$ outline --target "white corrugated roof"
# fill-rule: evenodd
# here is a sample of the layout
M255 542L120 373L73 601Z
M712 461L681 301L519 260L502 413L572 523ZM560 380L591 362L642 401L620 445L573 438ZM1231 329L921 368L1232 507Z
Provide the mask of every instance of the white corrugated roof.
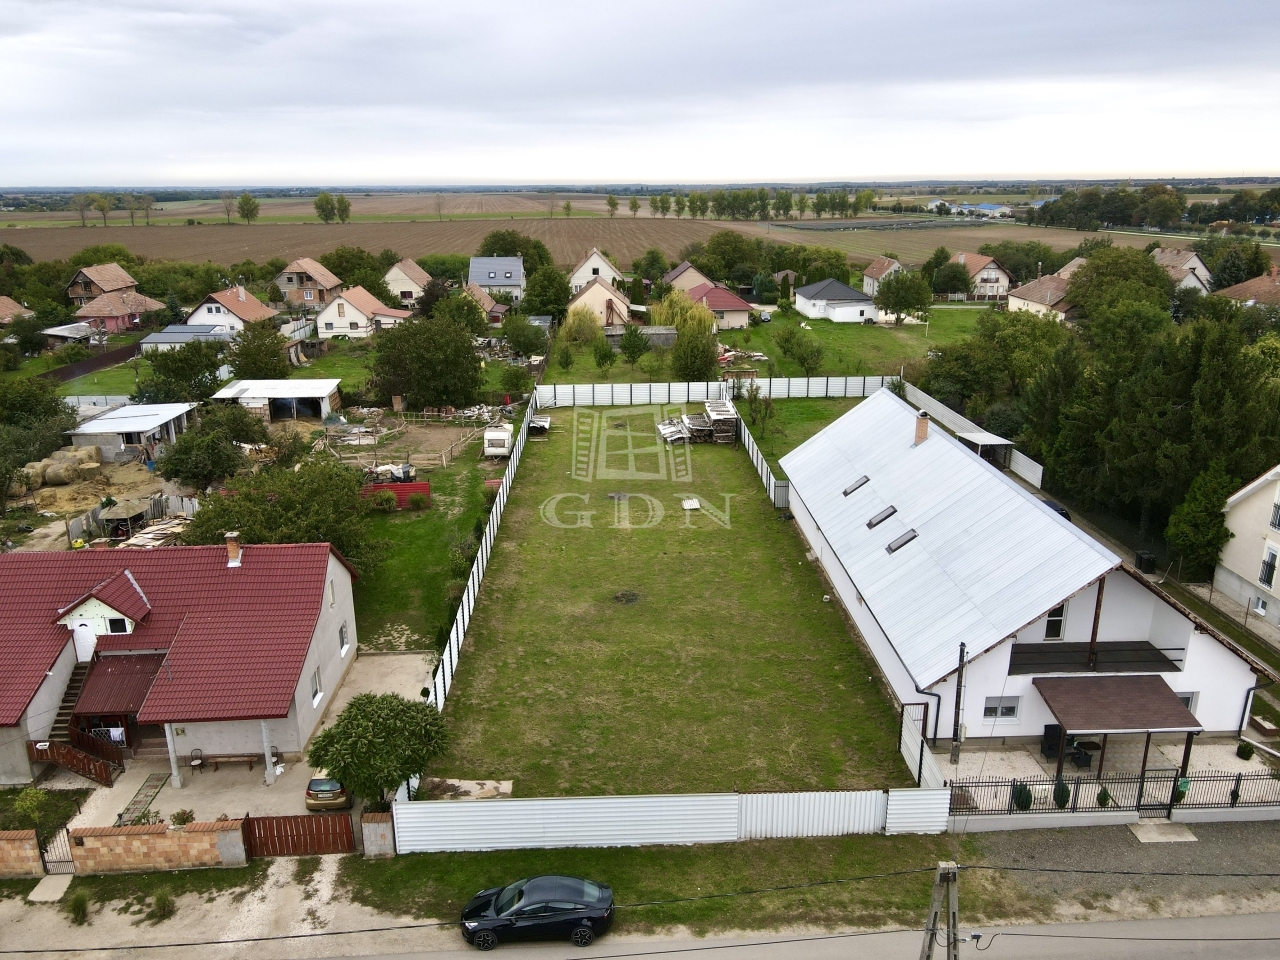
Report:
M72 435L101 434L147 433L191 410L196 406L192 403L171 403L167 404L145 404L127 405L111 410L80 425L73 431Z
M926 441L913 447L916 411L889 391L881 390L780 460L793 489L815 520L918 686L925 689L956 670L960 642L964 641L968 660L977 657L1120 564L1121 560L934 424ZM886 546L912 529L917 537L890 555ZM897 512L870 530L867 521L892 505ZM869 480L846 498L842 492L864 475Z
M335 391L340 383L340 379L289 379L285 380L236 380L227 385L213 395L213 399L239 399L243 398L260 399L325 398Z

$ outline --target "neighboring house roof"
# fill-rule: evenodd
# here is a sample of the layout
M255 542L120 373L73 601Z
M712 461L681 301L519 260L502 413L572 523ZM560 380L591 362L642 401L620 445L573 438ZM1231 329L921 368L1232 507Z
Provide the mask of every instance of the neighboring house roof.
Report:
M593 247L572 269L569 273L570 278L586 265L591 260L592 256L598 256L613 271L616 276L621 277L621 272L600 252L598 248Z
M1086 257L1075 257L1056 272L1056 276L1069 280L1075 272L1087 263Z
M863 277L868 277L874 280L879 280L896 268L900 268L901 264L895 259L883 256L880 256L873 260L863 272Z
M341 379L295 379L273 380L246 380L233 380L213 395L212 399L239 400L243 398L260 399L325 398L338 389Z
M147 433L195 408L195 403L168 403L164 404L130 404L110 410L79 425L72 434Z
M51 327L40 331L46 336L71 340L88 339L92 334L92 329L88 323L79 322L70 324Z
M398 269L411 282L420 287L424 288L431 283L432 279L431 275L414 261L406 258L394 265L391 269Z
M869 302L874 299L864 292L855 289L837 280L831 278L806 285L796 290L796 295L809 300L818 300L830 302L844 302L848 301Z
M568 301L568 306L572 306L576 302L584 297L589 291L598 286L604 288L607 294L617 297L630 308L631 302L629 297L611 284L604 277L596 276Z
M487 313L491 312L494 308L496 301L486 292L481 287L474 283L468 283L464 288L464 292L474 300Z
M1279 464L1242 487L1227 498L1226 509L1230 509L1244 500L1261 488L1280 479L1280 466Z
M342 292L335 300L342 299L349 303L358 311L367 317L379 316L403 319L412 316L412 311L388 307L361 286L354 286Z
M522 257L474 257L470 258L468 282L486 286L518 286L524 283L524 270Z
M85 679L83 687L72 713L82 716L136 714L142 705L166 656L161 654L126 654L103 656L94 660Z
M747 311L751 309L750 304L726 288L707 282L689 290L688 295L691 300L696 303L701 302L711 310L730 311Z
M1013 275L992 257L976 253L962 251L952 255L949 262L954 263L963 262L971 278L975 277L984 269L993 264L1011 277Z
M326 289L341 286L342 281L333 273L321 264L310 258L298 258L291 262L281 273L296 273L301 272L310 275L315 282Z
M140 343L144 346L150 344L183 344L195 341L230 341L231 334L224 325L212 324L170 324L160 331L147 335Z
M73 284L81 275L90 280L106 293L136 286L137 282L118 263L113 263L88 266L80 269L72 280Z
M127 290L104 293L76 311L75 316L85 318L100 318L126 316L164 309L164 304L142 294Z
M1189 277L1194 280L1196 285L1202 292L1207 294L1209 291L1208 286L1198 273L1194 269L1183 267L1169 267L1165 267L1166 272L1174 282L1176 286L1182 286Z
M279 311L269 307L251 294L247 293L241 285L209 294L192 313L193 316L205 303L215 302L242 321L247 323L271 318L278 315Z
M1050 274L1017 288L1010 295L1017 298L1041 304L1050 307L1054 307L1064 299L1069 285L1069 280L1056 275Z
M919 688L928 688L956 670L959 642L967 643L967 658L976 657L1012 636L1075 593L1121 565L1120 559L935 424L925 442L914 444L917 411L884 388L782 458L782 466L796 494L818 526ZM912 530L917 536L891 554L886 547ZM897 511L870 529L867 522L891 506ZM863 476L869 479L846 496L843 492Z
M1240 302L1254 302L1280 306L1280 277L1275 266L1271 272L1229 287L1216 291L1218 295L1227 297Z
M706 276L699 271L689 261L685 260L662 276L663 283L671 284L684 273L689 270L693 270L701 275Z
M328 544L245 545L240 568L228 568L226 547L214 546L15 553L0 554L0 663L0 726L15 726L72 635L68 627L56 622L58 612L128 570L151 609L129 634L100 636L97 650L168 651L168 656L138 713L140 723L187 722L284 717L288 712L324 598L328 557L341 556Z
M1175 248L1156 248L1151 254L1156 263L1167 269L1172 268L1188 268L1191 262L1199 259L1198 253Z
M776 272L773 275L774 280L780 283L785 276L793 285L797 275L796 271L787 269Z
M18 317L32 315L34 312L11 298L7 296L0 296L0 323L6 323Z

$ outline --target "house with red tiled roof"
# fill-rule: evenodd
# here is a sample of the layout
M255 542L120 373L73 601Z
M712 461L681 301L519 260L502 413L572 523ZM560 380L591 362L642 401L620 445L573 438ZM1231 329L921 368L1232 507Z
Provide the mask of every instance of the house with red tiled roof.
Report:
M138 283L117 263L87 266L78 270L65 289L68 296L76 306L84 306L102 295L114 292L135 291Z
M75 311L77 320L97 330L104 330L108 333L126 332L138 328L143 313L164 309L165 304L131 290L121 290L103 294Z
M701 303L711 310L716 318L718 330L736 329L745 329L749 324L750 304L726 288L713 283L706 283L689 290L687 294L694 303Z
M18 302L7 296L0 296L0 326L5 326L20 317L32 316L34 312Z
M320 313L316 319L317 335L322 339L344 336L352 338L365 338L380 330L390 328L407 319L413 314L411 310L388 307L361 286L354 286L337 295Z
M385 275L384 280L392 294L404 308L412 308L416 300L421 297L425 289L432 281L431 275L414 261L406 258L393 265Z
M164 752L177 787L194 751L213 757L300 759L357 653L351 567L329 544L242 545L236 534L227 534L227 545L0 554L0 757L0 785L29 783L48 759L68 767L108 755L128 763L138 750ZM106 741L116 752L94 746Z
M1008 310L1013 311L1025 310L1061 321L1066 318L1069 305L1065 300L1069 286L1069 280L1055 274L1050 274L1039 278L1015 289L1008 294Z
M241 331L246 323L269 319L278 315L279 311L269 307L256 297L246 291L242 284L237 286L211 293L192 310L185 320L186 324L223 326L233 333Z
M1267 274L1218 290L1217 294L1249 306L1257 304L1280 306L1280 267L1273 266Z
M871 296L875 296L880 282L893 273L903 269L901 263L895 259L885 256L879 256L866 267L863 272L863 282L862 286L863 292Z
M973 284L972 298L980 300L994 300L1006 298L1010 289L1014 284L1013 275L992 257L981 254L963 251L952 255L949 262L962 264L966 269Z
M319 309L342 290L342 280L317 261L304 257L292 261L274 281L285 296L286 301L297 305Z

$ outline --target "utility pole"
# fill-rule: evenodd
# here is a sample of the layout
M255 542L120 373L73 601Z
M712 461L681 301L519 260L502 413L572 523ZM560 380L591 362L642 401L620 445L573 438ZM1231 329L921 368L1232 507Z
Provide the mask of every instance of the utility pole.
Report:
M959 953L958 914L958 869L955 862L938 862L930 910L919 960L933 960L942 922L941 915L946 910L945 931L945 960L958 960Z

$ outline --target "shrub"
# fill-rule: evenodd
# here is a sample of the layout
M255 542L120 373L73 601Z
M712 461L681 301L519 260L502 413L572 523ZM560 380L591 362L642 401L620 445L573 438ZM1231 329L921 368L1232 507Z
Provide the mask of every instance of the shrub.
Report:
M1173 792L1172 801L1175 804L1181 803L1185 799L1187 791L1185 784L1187 784L1187 780L1179 780Z
M408 497L407 504L409 509L413 511L420 511L428 508L429 502L425 493L413 493Z
M1053 800L1058 809L1065 809L1070 800L1071 793L1070 789L1062 779L1058 779L1054 787L1053 794Z
M81 890L71 895L67 903L67 910L73 923L77 925L83 925L87 923L90 903L89 895L85 891Z
M398 503L396 496L391 490L380 490L373 494L369 499L371 507L375 510L388 513L393 512L397 509Z
M1237 745L1236 753L1239 758L1247 761L1252 759L1255 753L1255 749L1253 745L1246 741L1242 741Z
M486 512L490 512L496 502L500 491L498 487L485 486L483 494L485 507Z
M1096 799L1098 806L1104 808L1108 807L1112 801L1112 797L1105 786L1100 789Z
M1033 799L1030 788L1025 783L1015 782L1012 788L1012 799L1014 807L1020 811L1026 811L1030 809Z
M180 809L173 812L170 817L170 823L175 826L184 826L195 821L194 811L190 809Z
M476 540L470 536L453 539L448 546L448 563L451 576L457 579L465 579L469 574L477 549Z
M154 923L158 923L175 916L177 909L176 900L167 888L160 888L154 895L151 909L146 913L146 918Z
M454 604L460 602L466 590L466 584L464 580L460 579L450 580L446 587L446 597Z

